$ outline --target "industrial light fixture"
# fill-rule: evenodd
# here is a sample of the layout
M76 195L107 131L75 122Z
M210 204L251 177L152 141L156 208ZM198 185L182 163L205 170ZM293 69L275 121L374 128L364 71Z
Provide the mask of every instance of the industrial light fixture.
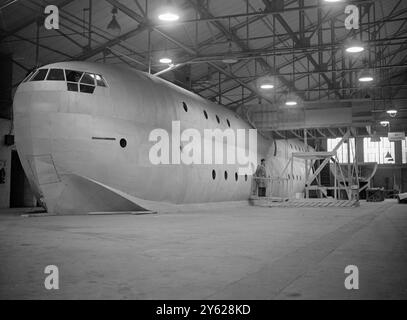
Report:
M297 102L294 100L287 100L285 103L286 106L293 106L297 105Z
M363 51L364 51L364 47L362 43L354 38L346 43L345 48L346 52L351 53L359 53Z
M264 83L260 85L260 88L264 90L269 90L274 88L274 85L270 83Z
M374 80L374 78L372 74L369 69L364 69L360 74L358 80L361 82L370 82Z
M172 63L172 59L168 57L164 57L160 59L159 62L163 64L170 64Z
M228 53L222 60L223 63L229 64L233 64L237 62L238 62L238 60L234 55L233 57L232 50L232 44L230 40L229 42L229 46Z
M392 155L391 155L389 151L388 151L386 155L385 154L385 159L388 159L388 161L393 161Z
M289 93L288 93L286 97L286 100L285 105L288 106L295 106L297 105L297 101L293 95Z
M333 3L337 2L341 2L344 0L323 0L326 2Z
M118 12L117 8L115 7L114 6L111 12L112 14L112 18L107 27L107 29L114 31L121 32L121 28L118 22L117 23L116 15Z
M380 121L380 125L384 127L386 127L391 123L389 121L385 120L384 121Z
M393 118L396 116L398 111L394 109L390 109L386 111L389 116Z
M167 4L161 9L161 13L159 13L158 18L159 20L169 22L173 22L178 20L179 18L179 14L178 16L177 11L171 0L167 0Z

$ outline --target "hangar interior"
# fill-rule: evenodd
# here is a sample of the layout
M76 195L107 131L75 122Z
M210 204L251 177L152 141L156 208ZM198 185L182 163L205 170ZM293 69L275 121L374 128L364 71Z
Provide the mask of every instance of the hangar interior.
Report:
M337 228L352 225L355 233L360 230L352 222L355 214L358 223L370 222L389 206L394 206L398 195L407 192L407 72L407 2L400 0L241 0L225 1L203 0L84 0L9 0L0 4L0 52L1 56L0 99L0 209L40 206L24 173L14 142L13 113L13 97L18 86L32 71L47 64L63 61L88 61L121 66L153 74L237 113L263 136L277 140L298 139L316 151L310 155L291 144L292 151L311 165L309 174L313 175L328 156L321 154L335 152L336 160L321 169L302 197L353 199L384 201L379 204L363 204L360 208L344 209L333 226ZM263 294L283 298L303 297L322 298L324 291L312 290L312 283L305 281L296 288L280 287L270 293L265 287L251 293L256 298L265 298ZM183 282L174 297L186 297L185 288L201 287L202 292L191 297L236 298L245 286L244 280L212 296L210 287L216 287L215 278L202 290L202 283ZM143 293L134 293L126 285L117 297L134 298L169 297L167 289L151 293L149 285L142 280ZM362 297L405 297L405 287L393 294L389 289L372 284L362 292ZM311 233L330 232L332 226L323 226L317 231L322 218L333 219L318 212L307 225L300 241L306 242ZM282 204L269 194L266 203L258 197L252 198L261 208L255 208L254 219L265 219L270 206ZM49 30L44 26L48 14L43 11L49 5L57 6L59 14L59 28ZM405 211L401 206L389 213L401 227L396 231L405 240L406 219L399 216ZM305 218L296 216L295 209L287 208L286 214L279 212L277 218L300 222ZM405 265L405 254L399 253L400 263L392 265L405 283L406 275L401 266ZM383 239L374 239L374 229L367 231L367 240L380 247ZM152 246L150 251L164 260L184 257L157 253ZM182 234L175 241L193 236L180 225L175 225ZM291 275L279 274L288 284L300 272L295 269ZM289 169L288 163L283 179L299 180ZM250 219L240 213L232 218L237 227L239 217L250 225ZM343 240L344 235L354 235L349 227L344 234L335 233L333 238ZM247 272L252 266L244 260L238 272ZM228 219L224 213L213 218L221 224ZM347 294L326 290L335 297L350 298ZM265 238L257 237L254 228L247 233L261 243ZM195 215L203 223L212 223L206 215ZM197 232L193 220L188 216L186 225ZM336 188L341 184L349 193L347 198ZM216 271L223 281L221 269L231 267L226 262ZM374 211L373 217L363 220L368 209ZM140 217L141 225L152 228L144 217ZM87 287L79 297L95 293ZM115 232L121 233L117 222L111 220ZM235 239L248 252L243 238ZM87 216L84 226L91 229L92 223ZM127 267L120 273L124 277L130 277ZM354 239L355 243L363 248L364 240ZM302 267L309 268L313 262L303 261ZM10 260L16 263L23 256L13 256ZM351 186L356 183L358 192L352 194ZM335 172L340 172L343 180L338 182ZM190 271L193 277L195 262L191 262ZM291 263L288 255L280 264ZM257 276L266 277L264 267ZM45 225L52 224L47 216L43 221ZM278 233L277 226L270 223L270 228ZM174 226L169 216L164 223ZM126 229L123 234L130 237L131 231ZM69 228L75 228L72 222L68 220ZM22 296L17 288L14 296ZM14 240L19 241L15 228ZM64 246L58 239L56 246ZM42 222L34 221L35 228ZM61 292L61 297L72 297ZM311 215L313 210L303 209ZM390 278L391 285L397 280ZM177 260L171 267L176 268ZM325 274L323 280L330 278Z

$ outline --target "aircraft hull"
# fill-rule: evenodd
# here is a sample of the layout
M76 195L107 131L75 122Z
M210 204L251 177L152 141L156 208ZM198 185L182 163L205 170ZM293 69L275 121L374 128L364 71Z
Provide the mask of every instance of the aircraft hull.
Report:
M69 62L47 66L101 73L108 81L108 88L96 88L94 95L66 91L66 82L25 82L19 86L14 99L14 124L17 148L23 167L37 197L49 212L60 214L79 214L93 212L107 212L151 210L156 211L176 210L189 205L225 202L247 201L250 195L252 183L251 177L239 176L235 179L240 164L163 164L155 165L150 162L149 153L154 143L148 139L152 131L161 128L171 132L172 121L180 121L181 131L192 127L199 130L219 128L227 130L226 118L230 121L232 130L252 128L247 123L225 108L207 101L166 81L137 72L104 65L82 62ZM271 175L275 176L282 171L290 156L289 144L302 145L295 140L271 142L258 135L258 159L265 158ZM292 194L303 191L303 180L293 182ZM277 185L272 189L275 196L287 196L287 190ZM295 163L296 174L303 176L303 168L300 163ZM203 116L204 109L209 115L208 120ZM215 114L221 119L220 124L216 122ZM188 112L183 107L183 102L187 104ZM211 177L214 169L216 173L216 178ZM126 146L120 145L124 138Z

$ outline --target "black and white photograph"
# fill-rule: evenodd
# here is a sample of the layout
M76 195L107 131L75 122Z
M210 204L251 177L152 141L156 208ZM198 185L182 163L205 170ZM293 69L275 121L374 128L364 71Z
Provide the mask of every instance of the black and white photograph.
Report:
M262 319L255 304L272 300L407 300L407 1L403 0L0 0L0 300L130 300L150 304L145 311L155 319L208 319L224 315L245 319Z

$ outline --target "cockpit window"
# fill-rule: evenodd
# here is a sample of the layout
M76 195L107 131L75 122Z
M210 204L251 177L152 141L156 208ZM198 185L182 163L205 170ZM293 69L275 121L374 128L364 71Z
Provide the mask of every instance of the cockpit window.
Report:
M36 71L37 70L32 70L34 71L29 72L25 78L22 82L26 82L29 81L29 80Z
M44 80L53 81L66 81L68 91L80 92L92 94L94 93L96 86L107 87L106 83L101 75L79 71L72 70L56 69L57 68L48 70L49 69L39 69L34 71L23 80L23 82L30 81L40 81Z
M85 73L81 79L80 83L82 84L86 84L95 85L95 84L94 80L93 75L91 75L87 73Z
M48 71L48 69L39 69L34 76L30 81L41 81L45 79Z
M102 76L98 75L95 75L97 85L99 86L106 87L106 84Z
M66 80L69 82L79 82L83 73L83 72L74 71L70 70L65 70L66 76Z
M82 83L80 86L80 92L92 94L94 92L95 88L95 86L83 85Z
M58 81L64 81L65 79L64 75L64 71L61 69L50 69L49 74L48 72L47 80Z
M95 82L93 74L85 73L82 77L80 81L80 92L92 94L94 92L95 88Z

